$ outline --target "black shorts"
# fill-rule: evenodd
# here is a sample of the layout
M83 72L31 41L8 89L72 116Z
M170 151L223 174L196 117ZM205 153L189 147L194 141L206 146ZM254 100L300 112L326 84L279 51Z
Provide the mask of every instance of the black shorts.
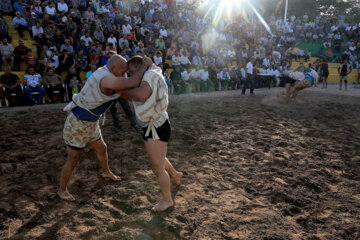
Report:
M163 125L157 128L156 127L156 131L160 139L160 141L167 142L169 141L171 134L171 126L169 120L166 120ZM147 141L148 138L152 138L152 131L150 130L149 136L145 137L146 132L148 128L149 127L144 127L143 130L143 137L144 141Z
M348 74L346 73L340 73L340 77L347 77Z
M292 85L293 84L297 81L296 80L289 77L286 77L286 84L288 84L288 83Z
M322 74L322 77L328 77L329 76L329 72L326 72Z

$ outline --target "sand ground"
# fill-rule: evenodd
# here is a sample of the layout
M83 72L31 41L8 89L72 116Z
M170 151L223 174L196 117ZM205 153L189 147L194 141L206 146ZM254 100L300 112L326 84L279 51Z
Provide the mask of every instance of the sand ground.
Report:
M360 239L360 89L339 92L336 85L326 90L315 88L302 92L299 97L303 104L283 104L278 102L275 96L281 89L257 90L255 96L242 96L239 91L231 91L202 94L188 94L170 97L169 113L173 131L168 148L168 157L177 169L184 172L183 184L179 187L172 186L176 206L163 213L152 213L151 208L160 197L159 188L149 166L140 134L131 129L129 123L121 117L122 130L116 133L112 132L110 113L102 131L108 147L110 168L122 177L122 181L117 183L102 179L95 152L89 146L83 153L68 188L78 200L74 203L61 201L56 195L60 172L66 158L65 148L62 138L62 130L66 114L62 110L63 104L57 104L32 107L0 108L0 144L1 154L0 177L0 239L110 239L268 239Z

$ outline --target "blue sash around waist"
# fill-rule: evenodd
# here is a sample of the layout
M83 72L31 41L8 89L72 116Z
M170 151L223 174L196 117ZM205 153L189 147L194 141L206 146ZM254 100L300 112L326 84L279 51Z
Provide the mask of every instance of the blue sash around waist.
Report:
M76 117L80 120L92 122L96 122L100 118L102 114L108 110L113 103L115 101L110 101L103 104L96 108L89 110L82 108L78 106L73 109L72 112L75 116Z

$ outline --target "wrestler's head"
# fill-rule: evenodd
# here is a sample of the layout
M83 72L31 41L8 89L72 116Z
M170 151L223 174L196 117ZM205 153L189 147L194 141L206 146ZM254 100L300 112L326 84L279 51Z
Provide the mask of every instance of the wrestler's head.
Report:
M128 62L127 65L128 63L128 71L130 75L132 75L138 71L142 64L143 60L143 58L141 56L137 55L132 57L131 57Z
M128 66L125 58L120 55L116 55L113 55L108 61L106 65L111 73L112 73L117 77L124 77L126 72L128 71Z

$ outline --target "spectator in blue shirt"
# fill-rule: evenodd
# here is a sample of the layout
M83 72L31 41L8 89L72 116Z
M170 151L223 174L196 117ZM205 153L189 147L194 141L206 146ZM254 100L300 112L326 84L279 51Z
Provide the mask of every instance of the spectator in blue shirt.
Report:
M18 12L22 13L23 9L24 4L23 6L22 1L23 0L18 0L18 1L14 3L14 10Z
M27 25L27 21L22 17L21 16L20 12L16 12L16 16L17 17L13 18L13 24L15 28L19 33L19 35L22 39L23 37L23 32L24 30L28 30Z
M80 44L77 45L76 49L76 53L80 52L79 51L79 50L83 50L83 54L86 56L89 56L90 52L89 49L85 46L85 42L86 41L82 40L81 39Z
M7 0L1 0L0 5L0 12L4 15L12 16L12 17L14 16L13 9L10 2Z

